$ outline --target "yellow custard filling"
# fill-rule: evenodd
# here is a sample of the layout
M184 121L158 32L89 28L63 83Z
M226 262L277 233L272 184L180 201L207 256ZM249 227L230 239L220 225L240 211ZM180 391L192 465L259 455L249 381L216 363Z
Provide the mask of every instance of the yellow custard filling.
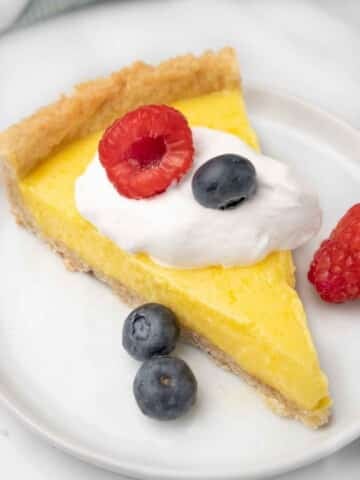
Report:
M233 358L246 371L292 400L300 407L309 410L321 410L330 404L326 378L320 369L315 349L308 330L302 305L294 288L294 268L290 251L273 253L260 263L247 267L214 267L192 270L182 270L162 267L156 264L144 255L131 255L121 250L79 215L75 205L74 188L75 180L84 170L93 157L101 136L101 132L72 143L47 159L22 181L20 187L25 203L45 235L62 242L95 270L122 283L148 301L156 301L167 305L175 311L184 325L202 335ZM238 135L252 147L258 149L256 136L249 123L242 97L238 91L216 93L178 102L173 105L184 113L190 124L211 127Z

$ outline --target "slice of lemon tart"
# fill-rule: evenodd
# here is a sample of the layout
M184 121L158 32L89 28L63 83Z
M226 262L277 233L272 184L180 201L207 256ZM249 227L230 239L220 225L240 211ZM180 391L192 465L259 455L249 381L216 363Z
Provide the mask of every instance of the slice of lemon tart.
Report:
M0 135L0 152L8 194L17 221L43 239L64 258L66 266L72 271L93 272L96 277L110 285L116 293L129 303L158 302L171 308L177 315L185 337L213 358L216 362L242 377L265 397L269 405L277 414L294 418L312 427L318 427L328 422L331 402L326 377L321 370L302 304L295 290L294 267L290 251L273 251L259 261L244 266L197 266L191 269L163 265L145 250L133 253L119 247L117 243L80 213L76 200L76 184L94 157L104 130L126 113L143 105L159 104L172 106L182 113L192 127L205 127L236 135L252 149L259 151L257 138L249 123L243 100L236 56L232 49L226 48L216 53L208 52L199 57L189 55L173 59L154 67L139 62L110 76L77 86L73 93L40 110L30 117L11 127ZM196 231L189 233L189 244ZM174 211L175 221L182 222L181 214L177 219ZM151 228L150 221L143 229Z

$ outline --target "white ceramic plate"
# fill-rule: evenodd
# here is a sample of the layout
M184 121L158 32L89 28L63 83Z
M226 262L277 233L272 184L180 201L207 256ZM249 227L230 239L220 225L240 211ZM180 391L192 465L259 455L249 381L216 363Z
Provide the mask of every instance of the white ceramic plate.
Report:
M310 431L295 422L283 420L274 416L251 390L235 377L217 368L201 353L182 345L177 351L193 368L200 384L199 401L191 415L177 422L159 423L144 418L135 407L130 387L138 365L122 351L120 343L122 323L128 311L109 290L87 275L67 273L61 262L42 243L15 225L10 215L2 191L0 202L0 261L4 280L0 293L0 396L12 411L53 444L83 459L129 475L151 478L246 478L283 471L305 464L330 453L354 439L360 432L360 385L357 374L360 328L357 305L328 306L317 299L305 278L312 252L346 208L357 201L360 184L360 168L354 155L360 148L360 136L350 128L327 115L293 99L255 89L248 89L247 99L253 122L260 135L264 151L290 163L318 189L324 211L324 226L318 237L296 252L299 290L309 314L309 320L324 368L328 374L335 403L335 415L331 426L317 432Z
M190 416L177 422L159 423L144 418L136 409L131 393L131 384L138 365L123 352L120 345L122 322L128 310L111 292L88 276L68 273L58 258L36 239L16 226L10 217L2 189L0 193L0 264L3 272L0 293L0 397L6 405L32 429L54 445L89 462L138 478L205 479L256 478L286 471L311 462L333 452L360 435L360 384L358 376L360 325L358 319L358 304L331 307L318 300L306 280L306 271L315 248L347 208L359 200L360 172L357 155L360 150L360 137L354 130L324 113L294 99L251 87L246 93L249 110L265 152L290 163L318 189L324 212L324 226L318 237L296 253L299 290L308 311L310 324L324 368L328 374L335 403L335 415L331 426L317 432L310 431L295 422L283 420L273 415L253 392L235 377L218 369L201 353L184 346L179 347L178 352L194 369L200 387L198 404ZM11 81L0 79L0 95L6 122L14 119L51 97L77 79L89 77L115 64L115 59L93 42L94 27L103 24L105 17L97 13L86 20L80 15L71 24L64 19L55 23L10 37L0 49L0 57ZM118 65L134 57L157 59L142 39L133 51L119 54ZM139 17L130 8L116 19L128 36L130 25L136 27ZM154 34L153 42L162 57L180 51L180 36L172 52L168 45L162 48L163 32ZM89 44L97 54L104 52L94 63L83 59ZM115 35L115 25L107 14L106 23L109 28L103 38ZM68 34L79 40L59 47ZM210 37L197 43L196 51L203 47L202 41L215 46ZM185 50L196 37L185 39ZM16 69L9 69L14 56ZM147 11L155 22L155 13Z

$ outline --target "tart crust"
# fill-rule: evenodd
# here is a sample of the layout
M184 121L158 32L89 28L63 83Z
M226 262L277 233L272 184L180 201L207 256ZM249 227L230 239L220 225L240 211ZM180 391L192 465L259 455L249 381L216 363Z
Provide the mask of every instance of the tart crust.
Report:
M20 192L18 182L42 161L64 144L105 128L120 116L140 105L152 103L171 103L177 100L189 98L221 90L240 88L240 79L235 51L230 48L225 48L217 52L207 52L199 57L188 55L174 58L154 67L138 62L109 76L78 85L70 95L62 97L51 105L42 108L33 115L12 126L0 135L0 160L2 164L5 183L13 213L18 223L26 228L48 243L52 249L63 257L66 266L70 271L91 272L100 280L108 284L121 299L131 305L144 303L141 298L118 281L105 276L99 271L94 271L75 254L63 244L45 237L27 209ZM296 419L313 428L320 427L328 422L330 415L330 408L319 411L303 410L280 393L244 371L229 356L195 332L185 329L182 333L183 339L204 351L219 365L241 377L262 395L272 410L278 415Z
M125 113L141 105L155 103L172 103L178 100L199 96L216 91L240 88L240 78L235 51L228 47L216 53L209 51L198 57L191 55L180 56L166 61L155 67L137 61L131 66L120 70L107 77L98 79L77 85L70 94L39 110L33 115L10 127L0 135L0 155L18 177L23 178L42 160L66 143L104 129Z

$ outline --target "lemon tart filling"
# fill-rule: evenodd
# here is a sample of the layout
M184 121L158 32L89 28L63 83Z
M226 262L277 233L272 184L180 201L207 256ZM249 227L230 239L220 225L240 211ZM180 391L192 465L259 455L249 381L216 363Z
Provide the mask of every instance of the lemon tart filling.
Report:
M294 288L294 268L290 251L274 252L257 264L245 267L211 267L188 270L162 267L143 254L132 255L120 249L80 215L76 207L74 191L77 178L81 176L96 152L102 131L71 142L47 158L19 183L21 194L29 211L44 235L65 245L95 271L112 280L124 283L141 298L165 304L176 313L184 328L195 332L230 357L249 375L279 393L300 409L315 413L327 409L330 404L326 377L320 369L316 351L306 324L306 317L300 300ZM172 105L185 115L191 126L204 126L237 135L252 148L259 150L256 136L249 123L241 93L236 90L218 92L176 102Z

